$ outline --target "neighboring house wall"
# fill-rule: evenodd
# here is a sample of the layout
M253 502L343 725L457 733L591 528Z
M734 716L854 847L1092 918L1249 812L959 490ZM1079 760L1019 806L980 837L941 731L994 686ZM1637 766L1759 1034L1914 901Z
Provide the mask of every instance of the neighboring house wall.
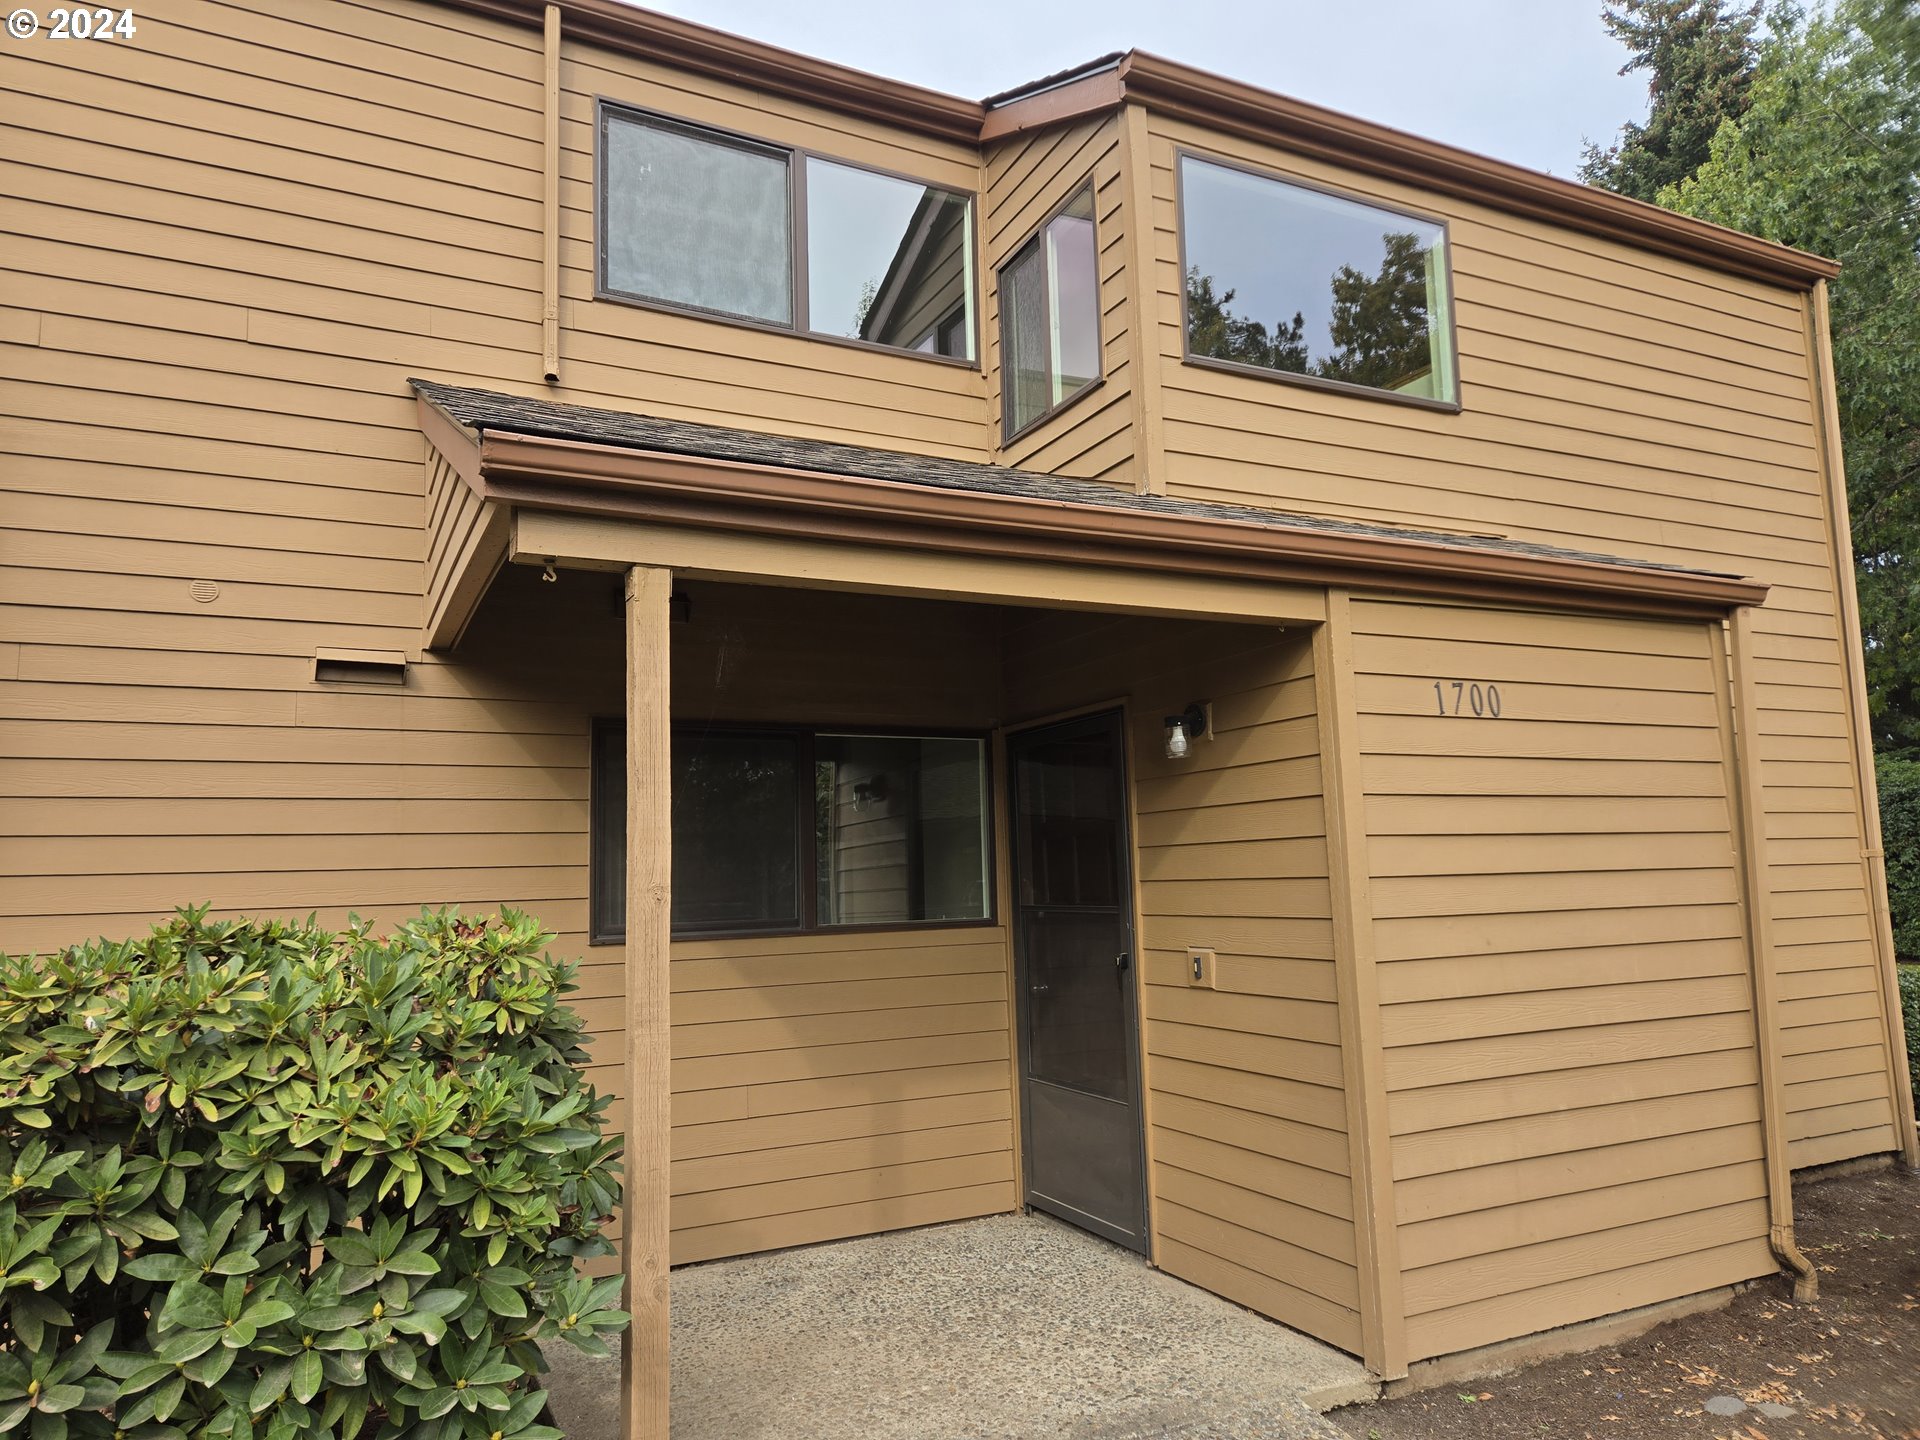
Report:
M1243 627L1031 612L1009 631L1008 704L1020 714L1123 699L1129 704L1134 840L1140 917L1149 1172L1155 1261L1167 1270L1348 1349L1360 1348L1359 1286L1314 687L1309 637ZM1166 760L1164 717L1197 700L1211 702L1215 734L1183 761ZM1188 984L1187 946L1216 952L1211 987Z
M1130 238L1123 204L1121 122L1116 114L1040 131L988 146L985 165L987 271L993 275L1069 197L1092 180L1099 263L1103 384L1002 447L994 457L999 463L1078 477L1108 479L1133 488L1141 475L1133 386L1136 322L1127 261ZM990 285L986 299L988 382L995 401L994 422L998 427L1001 380L1000 316L997 287Z
M1816 430L1806 296L1155 116L1150 118L1158 345L1170 494L1497 535L1750 575L1774 587L1754 619L1773 913L1789 1033L1788 1102L1796 1167L1897 1148L1851 730L1863 718L1849 715L1826 481ZM1455 415L1183 364L1174 164L1179 149L1219 155L1450 220L1463 410Z

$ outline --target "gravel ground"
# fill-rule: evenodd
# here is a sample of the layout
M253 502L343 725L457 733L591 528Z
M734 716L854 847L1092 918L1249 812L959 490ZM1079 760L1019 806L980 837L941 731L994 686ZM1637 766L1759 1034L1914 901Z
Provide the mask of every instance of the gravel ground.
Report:
M1328 1417L1355 1440L1556 1440L1697 1437L1709 1440L1920 1440L1920 1176L1897 1169L1806 1183L1795 1192L1796 1236L1821 1275L1818 1301L1795 1305L1785 1278L1766 1279L1721 1310L1679 1319L1615 1347L1545 1362L1478 1385L1455 1385L1337 1411Z

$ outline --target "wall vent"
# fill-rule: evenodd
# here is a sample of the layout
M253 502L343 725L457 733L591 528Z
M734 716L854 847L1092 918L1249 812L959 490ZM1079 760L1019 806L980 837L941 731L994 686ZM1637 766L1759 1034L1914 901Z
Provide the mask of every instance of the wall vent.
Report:
M320 647L314 653L314 681L320 683L351 683L365 685L400 686L405 684L407 660L403 652Z

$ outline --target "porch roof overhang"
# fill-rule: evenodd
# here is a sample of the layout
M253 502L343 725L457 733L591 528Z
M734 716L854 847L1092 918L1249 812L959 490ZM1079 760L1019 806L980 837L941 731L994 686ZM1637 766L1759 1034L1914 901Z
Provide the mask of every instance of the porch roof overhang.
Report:
M1354 585L1559 608L1705 617L1765 601L1767 585L1735 575L1496 537L1450 534L1132 492L1101 482L572 405L415 379L420 422L427 439L466 494L434 503L430 525L461 527L461 537L434 536L429 553L446 557L430 578L428 644L452 644L494 568L508 560L608 568L647 564L766 583L830 585L1127 608L1130 589L1141 608L1204 611L1224 601L1233 618L1320 619L1324 585ZM1179 608L1145 593L1168 582L1196 587ZM1226 596L1245 591L1263 597L1244 606Z

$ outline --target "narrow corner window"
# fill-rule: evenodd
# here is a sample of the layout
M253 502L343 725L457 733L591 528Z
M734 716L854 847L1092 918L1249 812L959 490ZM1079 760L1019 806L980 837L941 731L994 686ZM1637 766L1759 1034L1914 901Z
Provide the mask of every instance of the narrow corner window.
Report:
M1009 437L1033 425L1100 379L1099 284L1092 184L1083 187L998 272L1001 321L1003 429Z
M809 328L816 333L967 360L974 359L972 201L967 195L810 156L805 160L806 258Z
M1458 404L1445 228L1441 223L1262 174L1182 155L1179 173L1186 351L1192 357L1449 405Z

